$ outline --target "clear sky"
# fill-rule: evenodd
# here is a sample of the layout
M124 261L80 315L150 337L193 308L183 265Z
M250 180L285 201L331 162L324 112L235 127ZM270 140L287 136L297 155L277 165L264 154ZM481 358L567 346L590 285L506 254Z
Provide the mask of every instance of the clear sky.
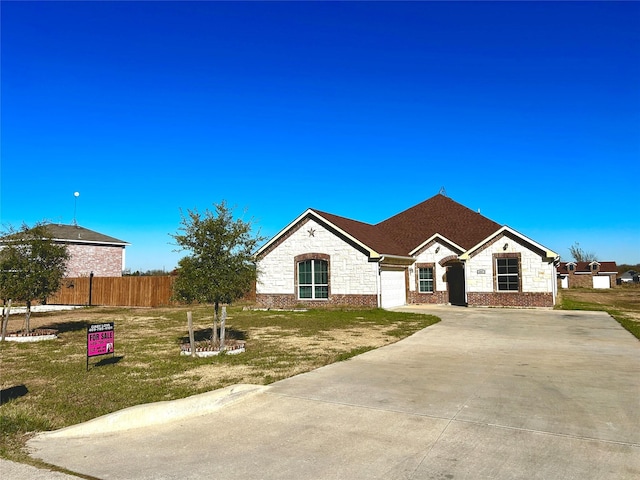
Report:
M375 224L438 193L443 186L450 198L534 239L569 260L569 247L576 242L603 261L640 264L640 2L632 2L138 2L1 2L1 168L0 219L3 226L44 220L77 224L129 242L126 265L133 270L172 269L180 258L169 235L180 227L180 209L207 209L224 199L271 238L308 207Z

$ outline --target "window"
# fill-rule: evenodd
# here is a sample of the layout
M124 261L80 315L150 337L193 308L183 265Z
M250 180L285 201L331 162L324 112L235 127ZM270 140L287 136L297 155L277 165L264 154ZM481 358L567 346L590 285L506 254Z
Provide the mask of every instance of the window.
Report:
M298 294L300 299L328 299L328 262L323 260L313 259L298 262Z
M496 258L497 282L497 291L518 291L519 287L519 258Z
M575 267L576 266L572 263L568 264L568 270L570 271L574 271Z
M419 293L431 293L434 291L433 268L431 267L418 268L419 278Z

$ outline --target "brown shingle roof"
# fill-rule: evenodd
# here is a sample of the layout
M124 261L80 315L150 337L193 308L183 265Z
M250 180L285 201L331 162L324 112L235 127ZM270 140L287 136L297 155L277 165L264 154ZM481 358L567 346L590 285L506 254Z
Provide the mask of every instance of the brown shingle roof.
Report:
M502 227L499 224L441 194L439 194L382 222L378 226L386 235L394 239L395 243L407 254L433 235L437 233L457 244L465 249L469 249Z
M316 213L334 225L358 240L363 244L371 248L379 253L383 253L395 255L405 255L402 253L397 253L398 249L391 239L386 236L377 226L349 219L317 210L312 210Z
M88 229L77 225L47 224L46 227L53 239L70 242L83 243L95 243L121 245L128 245L127 242Z
M471 248L501 228L500 225L441 194L439 194L376 225L364 223L315 210L317 214L379 253L384 254L408 256L410 252L437 233L465 249Z
M575 268L574 272L579 273L591 273L591 262L582 261L580 262L560 262L557 271L561 274L567 274L568 270L567 265L571 263L575 264ZM596 262L600 264L599 271L602 272L617 272L617 266L616 262L606 261L608 262Z

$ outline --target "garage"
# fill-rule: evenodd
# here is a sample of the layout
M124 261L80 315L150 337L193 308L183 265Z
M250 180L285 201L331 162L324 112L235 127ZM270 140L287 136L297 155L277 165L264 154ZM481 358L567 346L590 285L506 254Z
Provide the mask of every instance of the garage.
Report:
M610 277L606 275L601 275L603 276L593 276L593 288L599 289L603 289L610 288Z
M406 292L405 269L385 269L380 272L381 290L381 308L388 308L405 305L406 303Z

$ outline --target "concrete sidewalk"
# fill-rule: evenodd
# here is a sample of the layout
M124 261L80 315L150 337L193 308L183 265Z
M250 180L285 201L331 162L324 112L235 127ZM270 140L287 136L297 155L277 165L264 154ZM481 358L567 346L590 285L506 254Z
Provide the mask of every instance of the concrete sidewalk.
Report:
M468 309L451 307L428 307L420 311L440 316L444 321L395 344L269 386L205 415L185 416L151 426L102 432L95 422L114 423L109 416L94 422L91 433L81 428L37 436L28 443L34 458L100 479L250 478L255 479L448 479L635 479L640 477L640 343L605 313L538 310Z

